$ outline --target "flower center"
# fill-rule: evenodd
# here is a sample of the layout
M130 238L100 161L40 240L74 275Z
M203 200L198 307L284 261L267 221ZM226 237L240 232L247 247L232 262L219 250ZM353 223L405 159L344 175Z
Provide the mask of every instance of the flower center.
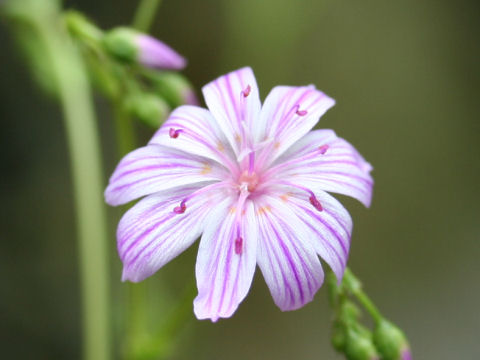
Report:
M251 193L254 191L259 183L259 179L258 175L254 172L250 173L249 171L245 170L240 176L238 180L239 187L241 191L246 190Z

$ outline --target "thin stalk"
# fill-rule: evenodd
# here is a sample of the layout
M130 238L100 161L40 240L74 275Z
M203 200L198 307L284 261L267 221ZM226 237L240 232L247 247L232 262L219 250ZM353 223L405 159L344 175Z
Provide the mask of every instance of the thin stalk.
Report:
M344 276L343 281L347 289L355 296L358 301L367 311L376 323L379 323L383 318L380 312L368 296L363 290L360 282L352 272L349 268L346 268Z
M144 32L148 32L154 20L155 15L157 10L161 3L161 0L141 0L139 5L134 16L133 27L140 31Z
M146 318L147 304L146 300L147 294L147 287L145 282L139 283L127 283L127 328L125 334L125 347L124 358L133 360L137 358L138 347L139 341L144 337ZM136 148L136 138L132 119L130 115L126 110L122 102L122 95L112 100L116 146L117 144L117 152L119 159ZM128 210L129 205L123 207Z
M337 313L338 311L338 298L341 294L342 296L336 276L333 272L334 271L327 271L326 280L328 299L329 304L331 308L333 308Z
M138 358L138 354L142 351L141 345L146 333L147 313L148 313L147 304L147 287L145 282L141 282L139 283L128 283L128 311L127 326L125 344L126 345L125 358L129 360L134 360Z
M116 137L117 149L118 156L122 157L131 151L135 149L136 144L135 139L134 129L132 120L128 113L124 110L122 105L120 101L116 100L113 104Z
M100 147L90 89L84 65L81 58L65 33L63 27L58 26L57 20L46 19L44 23L39 23L39 29L44 39L51 60L63 114L68 143L75 201L78 239L82 299L84 352L83 357L88 360L111 360L111 333L109 308L110 298L108 278L109 278L109 266L107 246L106 214L103 199L103 182Z
M169 359L172 355L175 349L179 344L179 334L184 329L191 317L191 309L192 299L194 298L196 289L194 281L187 285L179 299L175 303L171 311L162 316L162 319L158 319L161 324L158 329L151 332L144 325L142 332L135 334L136 338L128 358L133 360L142 359ZM147 321L145 310L142 315L145 323ZM131 324L134 326L137 324Z
M172 312L169 316L166 323L164 324L160 334L156 334L158 339L171 339L175 338L180 331L191 318L192 301L196 294L196 288L195 283L193 280L192 283L188 284L184 290L182 295Z
M139 344L144 336L147 317L147 285L144 281L139 283L127 283L127 326L125 334L125 350L124 355L125 359L136 359L139 351ZM112 100L116 145L117 143L117 152L119 159L136 148L136 138L132 119L130 115L126 110L122 102L123 98L122 95ZM129 205L123 207L128 210Z
M147 303L146 299L148 288L146 283L128 283L128 324L126 350L126 359L135 358L138 351L138 344L141 340L146 330L146 323ZM133 125L131 117L125 110L122 105L121 99L115 99L114 108L116 139L119 157L124 156L135 148L135 137ZM153 22L157 10L162 0L141 0L134 16L133 27L142 32L148 32Z
M376 306L373 303L369 297L360 289L361 290L357 290L354 294L357 299L360 303L367 311L376 323L379 323L383 318Z
M146 316L146 303L147 289L145 281L140 283L127 283L128 296L127 305L127 325L125 343L125 359L135 359L139 341L143 336L145 330ZM113 103L113 110L117 148L119 159L131 151L135 149L135 136L132 119L122 106L121 99L115 99Z

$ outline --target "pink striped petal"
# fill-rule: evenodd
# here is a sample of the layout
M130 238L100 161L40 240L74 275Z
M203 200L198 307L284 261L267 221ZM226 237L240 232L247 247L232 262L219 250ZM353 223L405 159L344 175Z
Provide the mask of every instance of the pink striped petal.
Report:
M282 311L294 310L299 308L311 301L323 282L324 276L320 261L312 244L311 234L304 223L300 221L290 207L281 200L273 197L264 196L254 203L259 225L259 238L257 256L257 261L276 304Z
M323 114L336 103L334 100L318 90L312 85L310 86L300 87L278 86L272 89L266 99L261 111L258 123L253 129L256 142L272 139L272 146L268 149L271 156L272 161L313 128Z
M211 160L159 145L149 145L138 149L126 155L119 164L111 177L105 193L106 202L111 205L118 205L127 203L140 197L164 190L184 185L202 182L220 180L225 177L226 169Z
M289 149L276 163L269 173L276 178L282 180L286 179L290 182L309 189L315 193L323 190L342 194L350 196L358 200L368 207L371 202L373 187L373 180L370 174L372 167L356 150L353 146L343 139L335 137L331 130L315 130L305 136Z
M291 189L279 195L282 201L294 211L300 221L304 223L308 229L310 242L317 253L329 265L340 281L345 270L349 251L352 228L352 220L348 212L338 201L328 194L322 191L314 194L321 205L322 210L318 211L310 202L308 194Z
M149 144L158 144L182 150L189 153L206 157L215 160L220 163L227 165L233 170L237 168L237 164L233 162L234 157L233 152L225 136L208 110L199 107L186 105L180 107L173 111L165 123L152 138Z
M185 198L202 187L190 186L154 194L143 199L125 213L120 222L117 231L118 251L124 266L122 279L134 282L139 282L151 275L190 246L199 236L203 230L205 218L209 215L212 208L226 196L218 189L211 191L207 191L193 197L187 201L185 210L182 214L174 211Z
M285 162L292 158L298 158L310 154L315 150L319 150L320 146L327 145L334 141L338 138L336 134L333 130L329 129L322 129L320 130L316 130L310 131L307 135L302 137L296 142L275 161L275 165L284 162Z
M250 288L256 265L257 235L257 226L252 203L248 200L245 204L244 212L239 223L238 215L244 210L236 208L232 199L228 199L219 205L215 213L211 215L211 221L207 224L199 246L196 267L196 274L199 293L194 302L194 311L198 319L204 319L208 318L215 322L219 318L230 317L247 294Z
M204 86L202 90L207 105L237 155L241 152L242 141L247 141L247 135L249 135L249 129L254 127L259 115L261 106L258 89L255 77L251 68L246 67L227 74Z

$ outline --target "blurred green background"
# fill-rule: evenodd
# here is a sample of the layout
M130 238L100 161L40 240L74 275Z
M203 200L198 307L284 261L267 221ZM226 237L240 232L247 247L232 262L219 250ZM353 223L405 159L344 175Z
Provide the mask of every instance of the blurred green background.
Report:
M416 0L393 1L299 0L164 0L152 32L190 59L186 73L197 88L221 74L245 65L253 66L263 97L276 84L298 85L312 83L336 99L338 105L324 116L319 127L331 128L354 144L374 167L375 187L373 205L369 211L350 199L341 199L352 213L355 224L349 263L383 312L405 330L412 344L414 359L480 359L480 265L480 120L479 115L480 5L479 1ZM3 359L78 359L81 347L78 278L71 184L63 125L57 104L39 92L5 24L0 24L0 147L0 346ZM179 341L179 351L171 359L342 359L330 347L330 314L323 288L312 303L298 311L283 314L275 307L259 271L251 291L233 318L215 323L194 320ZM103 28L129 23L137 1L81 0L66 2L67 6L85 12ZM147 281L158 284L172 299L193 279L196 245ZM116 163L110 113L107 104L98 97L97 104L106 165L105 183ZM125 297L120 278L120 264L115 251L114 227L120 212L111 209L111 243L114 322L123 322L119 307ZM167 301L158 300L158 313L168 311ZM144 143L151 133L141 128Z

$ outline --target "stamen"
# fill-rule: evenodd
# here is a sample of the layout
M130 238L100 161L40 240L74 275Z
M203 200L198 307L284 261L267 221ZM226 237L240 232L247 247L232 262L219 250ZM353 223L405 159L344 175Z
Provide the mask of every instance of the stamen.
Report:
M186 202L191 200L196 197L201 195L214 189L222 189L220 188L230 187L231 185L230 181L222 181L209 185L205 186L195 191L194 191L182 200L179 206L175 207L172 211L177 214L182 214L186 211L187 207L186 206Z
M250 95L251 90L251 86L250 85L246 85L248 86L241 92L244 98L248 97L249 93Z
M244 207L245 201L248 197L248 193L241 192L237 202L237 206L238 210L235 215L235 225L236 237L234 241L234 250L237 255L242 254L243 248L243 239L241 235L242 222L242 218L244 215L245 208Z
M239 255L241 254L243 249L243 238L240 236L235 239L235 252L238 256Z
M318 200L313 193L312 193L309 199L311 204L319 211L323 211L323 208L321 204Z
M175 207L173 210L174 213L179 214L183 214L186 210L186 200L182 200L182 203L181 201L180 206Z
M278 181L278 183L288 186L294 187L302 190L305 191L309 194L310 194L309 200L312 205L319 211L323 211L323 208L320 202L316 197L314 193L309 189L305 187L289 182L285 181Z
M197 133L187 128L180 129L170 128L169 131L169 136L172 138L177 138L181 132L183 137L187 138L190 140L201 143L211 150L219 156L223 164L234 174L238 174L239 170L238 168L238 164L228 157L225 153L224 143L217 143L217 148L204 139Z
M179 134L184 131L182 129L178 129L170 128L169 131L169 136L172 138L178 138Z
M295 113L299 116L304 116L308 113L307 110L300 110L300 105L296 105L296 111Z
M321 145L318 149L321 155L324 155L329 148L329 146L325 144L326 145Z

